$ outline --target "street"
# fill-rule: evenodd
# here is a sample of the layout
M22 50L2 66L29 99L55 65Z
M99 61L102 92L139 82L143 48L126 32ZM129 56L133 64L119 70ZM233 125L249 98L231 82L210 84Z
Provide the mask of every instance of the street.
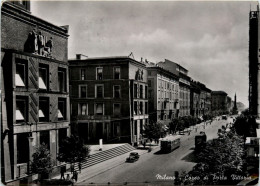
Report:
M109 182L112 184L130 184L153 183L161 183L165 182L169 183L173 182L174 172L178 170L180 174L183 171L189 172L195 164L194 159L194 137L201 131L205 131L207 135L207 141L217 137L217 131L221 126L231 122L233 118L229 118L226 120L213 121L211 125L207 124L204 130L204 124L199 124L197 131L193 129L189 136L187 132L181 138L181 146L177 149L170 153L166 154L161 154L158 147L151 152L144 154L140 156L139 160L133 163L125 163L118 166L93 177L82 181L83 182L78 183L79 185L94 184L106 184Z

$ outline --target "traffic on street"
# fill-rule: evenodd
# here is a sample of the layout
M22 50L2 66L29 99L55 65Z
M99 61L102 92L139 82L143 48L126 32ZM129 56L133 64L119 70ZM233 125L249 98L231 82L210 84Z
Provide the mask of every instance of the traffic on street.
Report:
M230 118L224 119L220 118L215 120L210 124L210 122L203 122L197 125L188 132L181 136L180 143L180 147L176 149L169 153L162 153L159 146L153 147L153 149L150 153L146 153L140 156L138 161L136 161L133 163L125 163L118 166L112 169L106 171L91 178L82 181L76 184L79 185L94 184L131 184L154 183L173 183L175 171L178 171L180 174L184 171L189 172L196 163L195 161L196 155L194 152L195 146L195 136L199 134L202 130L207 136L207 140L211 140L217 138L217 134L218 130L224 125L225 126L233 121L233 119L229 117Z

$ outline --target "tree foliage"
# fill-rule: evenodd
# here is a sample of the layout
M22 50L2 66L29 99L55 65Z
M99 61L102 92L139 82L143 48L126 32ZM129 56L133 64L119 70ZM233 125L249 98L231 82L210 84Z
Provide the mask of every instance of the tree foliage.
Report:
M73 136L67 137L62 141L57 159L62 162L71 163L80 162L85 159L85 157L89 155L90 151L90 150L89 146L84 145L84 143L80 140L78 136Z
M219 138L209 142L208 141L205 148L202 152L197 155L198 161L199 163L194 166L192 171L182 177L182 181L184 184L207 185L217 184L218 185L228 184L232 185L237 183L239 181L232 179L232 174L244 176L244 163L243 159L244 153L243 143L243 139L232 130L226 133L225 127L221 127L223 128L218 132ZM191 178L195 178L195 177L199 179L188 179Z
M144 125L145 130L144 133L146 138L147 136L147 138L152 140L153 139L157 140L158 139L161 137L164 137L165 133L164 135L164 130L163 125L159 122L154 122L152 121L148 124Z
M53 160L51 156L50 152L47 148L45 144L44 143L38 147L33 155L32 154L33 159L31 163L31 169L32 173L44 175L46 175L52 172L53 162Z
M235 122L234 123L234 127L238 135L245 137L251 136L252 137L256 137L256 131L257 125L256 127L256 122L255 118L249 115L241 115L237 117Z
M198 122L198 118L190 116L183 116L185 117L173 118L172 120L170 124L169 123L170 129L170 131L174 133L174 132L178 131L182 131L186 128L190 128L188 127L193 126L197 124Z

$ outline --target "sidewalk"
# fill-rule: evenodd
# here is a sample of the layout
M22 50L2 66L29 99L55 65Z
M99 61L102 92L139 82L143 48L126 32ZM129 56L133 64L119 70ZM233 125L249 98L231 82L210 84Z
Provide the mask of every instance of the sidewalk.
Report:
M87 168L81 170L81 172L78 172L78 179L76 183L73 184L76 185L80 185L80 183L87 180L104 172L125 163L126 158L129 156L129 153L125 153L125 154L118 156L103 162L97 164ZM150 152L148 152L148 148L150 147L150 143L147 143L146 146L147 149L143 149L143 146L141 145L135 150L131 151L134 152L138 152L140 156L141 155L148 153L151 153L160 147L153 142L151 144L152 151ZM114 144L108 145L110 144L106 145L103 145L102 151L108 150L115 147L122 145L123 144ZM99 149L99 145L93 145L91 148L92 153L90 154L94 154L100 152ZM71 179L72 175L70 171L67 171L65 174L65 179L67 176L68 173ZM53 179L60 179L60 175L53 177Z
M78 179L75 185L81 185L81 183L86 181L91 178L96 176L104 172L114 168L123 164L124 164L126 159L129 155L129 153L125 153L125 154L118 156L103 162L97 164L87 168L81 170L81 172L78 172ZM146 148L143 147L143 145L140 145L134 150L131 152L138 152L140 156L141 155L148 153L152 153L160 148L159 144L155 144L154 140L152 143L146 143ZM210 126L210 124L205 125L204 122L203 122L189 129L185 129L193 133L198 133L202 130L204 129L204 124L206 128ZM108 150L115 147L122 145L123 144L107 144L103 145L102 151L104 151ZM90 155L95 154L101 152L101 151L99 151L100 146L98 145L95 145L91 146L91 151ZM71 179L72 175L69 171L65 173L65 179L67 175L68 173ZM184 136L183 134L183 137L189 137L188 133L186 131ZM55 179L60 179L60 175L57 176L53 178ZM152 151L148 152L148 147L151 147ZM197 127L197 132L196 130Z

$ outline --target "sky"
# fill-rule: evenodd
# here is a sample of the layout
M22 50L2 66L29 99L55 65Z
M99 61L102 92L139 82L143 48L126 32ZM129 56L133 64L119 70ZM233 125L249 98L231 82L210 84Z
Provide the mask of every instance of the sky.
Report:
M155 63L167 59L178 63L189 71L188 75L195 81L199 81L212 90L223 90L234 100L235 92L237 96L237 100L248 106L248 56L249 10L256 10L257 1L147 1L55 1L37 1L33 0L31 4L31 10L32 14L58 26L69 25L69 30L68 49L69 59L74 58L76 54L83 54L89 57L126 56L133 52L134 57L138 62L142 58Z

